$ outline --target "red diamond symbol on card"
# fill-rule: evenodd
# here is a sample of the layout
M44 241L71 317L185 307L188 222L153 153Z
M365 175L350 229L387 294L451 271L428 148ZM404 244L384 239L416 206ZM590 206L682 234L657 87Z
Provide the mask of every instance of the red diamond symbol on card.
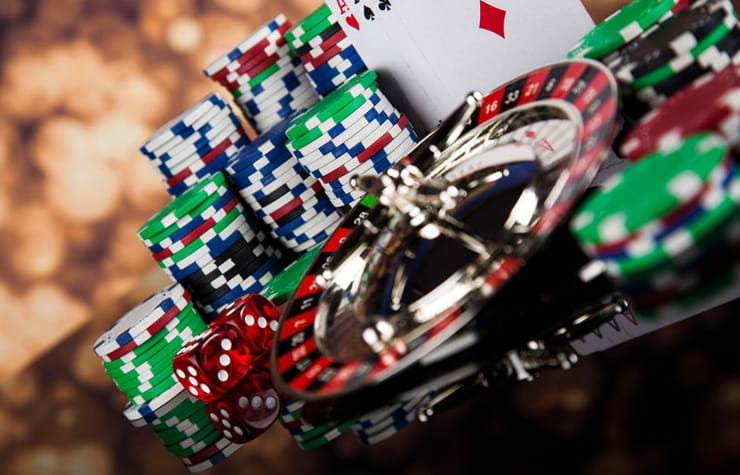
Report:
M506 11L491 5L481 0L480 3L480 21L479 28L490 31L499 36L505 39L505 25Z

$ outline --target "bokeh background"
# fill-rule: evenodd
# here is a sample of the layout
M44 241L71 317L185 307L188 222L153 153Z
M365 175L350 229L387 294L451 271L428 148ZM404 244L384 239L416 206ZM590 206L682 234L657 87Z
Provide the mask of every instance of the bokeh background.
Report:
M157 175L136 149L149 134L173 115L217 88L200 73L204 65L280 11L295 22L321 3L313 0L0 0L0 293L0 474L153 474L186 472L147 429L130 428L121 413L125 400L109 380L91 349L93 341L120 315L166 282L135 233L139 226L168 200ZM444 473L589 474L740 474L740 326L735 306L724 307L585 360L572 371L548 374L535 383L484 394L424 424L416 424L376 447L364 448L348 435L315 452L298 450L285 430L277 426L207 474L349 474L394 473L416 475Z

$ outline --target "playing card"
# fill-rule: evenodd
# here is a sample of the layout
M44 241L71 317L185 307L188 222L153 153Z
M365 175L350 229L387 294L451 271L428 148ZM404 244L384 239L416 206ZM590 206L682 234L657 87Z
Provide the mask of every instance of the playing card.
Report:
M580 0L459 0L455 2L436 0L325 0L337 15L350 38L370 69L378 70L384 90L401 109L406 104L411 108L406 110L426 132L430 130L460 103L468 92L475 90L486 92L522 73L548 63L564 58L568 51L594 24Z

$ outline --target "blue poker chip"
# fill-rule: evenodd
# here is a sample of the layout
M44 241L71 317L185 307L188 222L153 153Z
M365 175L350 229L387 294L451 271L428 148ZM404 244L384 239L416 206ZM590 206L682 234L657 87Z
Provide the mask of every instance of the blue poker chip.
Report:
M349 61L351 65L349 69L358 65L364 67L366 67L359 54L356 49L352 46L338 53L332 57L332 60L338 58L344 61ZM332 66L330 62L326 62L307 72L307 74L312 75L315 77L334 77L347 71L340 71L336 66Z
M360 165L363 167L367 167L371 162L370 169L364 168L364 173L370 173L374 172L379 174L384 172L389 168L395 164L395 163L388 159L386 150L382 150L362 164ZM325 187L329 187L333 191L338 192L345 191L345 193L349 193L350 184L346 182L343 182L337 179L329 182L321 182ZM348 170L348 175L354 175L356 171L352 170Z
M187 135L178 135L179 142L171 146L165 148L166 152L157 153L153 151L142 151L150 160L157 164L165 164L173 158L172 149L175 149L187 141L190 147L200 152L201 148L207 149L209 145L213 144L214 137L219 135L227 129L229 123L238 129L242 126L241 121L230 109L226 115L205 123L199 128L191 132ZM177 153L173 155L181 155L181 153Z
M345 125L340 122L326 132L325 136L334 139L346 132L348 128L355 124L354 123ZM378 117L382 112L374 108L371 108L359 119L370 124L373 122L382 122ZM374 104L372 105L377 105L380 101L380 96L374 94L367 99ZM323 151L328 145L336 146L336 144L330 140L326 144L319 147L319 151Z
M216 148L221 143L213 143L213 138L201 135L198 139L192 142L192 148L196 150L199 155L204 155ZM165 152L159 155L146 154L152 159L165 164L172 159L177 160L181 157L171 155L171 152ZM241 121L233 114L229 114L229 122L236 127L235 131L242 127ZM200 135L208 132L199 132Z
M320 140L325 140L327 141L325 145L332 144L332 148L339 144L332 140L339 136L355 124L355 122L346 124L339 122L333 126L324 134ZM368 101L373 105L359 120L367 120L369 124L381 112L374 108L383 99L378 94L374 94L368 97ZM306 157L302 150L298 149L293 152L296 157L300 159ZM311 153L316 153L312 151Z
M287 161L282 163L278 162L271 163L266 167L258 169L252 168L245 169L231 175L232 180L239 190L244 190L251 186L258 184L262 186L267 186L280 179L282 175L275 175L273 172L279 168L291 164ZM294 163L289 169L283 173L290 174L297 174L303 176L305 175L305 171L298 163Z
M307 111L301 108L285 118L267 131L263 133L249 144L238 157L235 157L233 163L239 163L245 160L251 162L261 157L266 155L276 147L283 146L287 139L285 133L295 119Z
M182 239L193 231L209 218L204 218L201 216L197 216L186 224L180 227L175 231L167 235L167 239L170 241L178 241ZM233 193L226 193L218 198L208 209L222 209L230 201L236 197ZM147 247L154 253L158 252L162 249L155 244Z
M245 241L245 238L241 231L237 231L225 238L215 238L206 245L203 245L208 248L210 256L214 258L218 257L240 240ZM176 263L166 266L172 277L178 280L191 274L195 271L201 268L201 264L197 262L193 262L184 266L181 266Z
M306 218L303 216L298 216L288 223L286 223L274 230L275 235L279 238L292 239L286 236L296 236L293 232L301 226L306 225L312 221L315 217Z
M313 82L316 92L323 96L330 92L350 78L359 73L367 69L366 64L359 62L353 62L349 68L344 71L340 71L327 65L323 65L319 68L313 71L307 72L309 79Z
M245 136L241 136L214 157L210 157L208 163L203 162L204 155L192 158L184 164L180 164L181 169L177 171L171 170L165 174L166 180L170 180L185 170L190 170L194 172L191 175L184 178L180 183L189 183L190 186L194 185L192 175L201 178L215 171L224 171L231 157L235 155L249 143L249 138ZM218 169L214 168L214 162L218 164ZM196 169L199 165L203 168ZM163 167L158 167L161 171Z
M293 158L286 148L278 145L268 152L250 153L247 149L243 149L228 162L227 171L233 174L263 174L263 169L265 174L269 174L268 170L272 170L289 161ZM257 165L256 162L262 162Z
M291 199L299 196L309 189L304 180L293 188L289 188L286 184L281 186L269 193L265 193L262 191L255 192L252 196L260 205L266 207L279 200L284 197L288 197Z
M297 85L291 88L281 88L274 91L269 91L273 94L265 97L261 103L260 101L261 97L259 96L240 102L243 106L247 108L248 112L253 115L257 115L270 108L278 104L284 105L288 104L305 92L307 84L299 83Z
M278 229L274 230L275 235L280 238L292 239L297 236L292 232L300 227L309 223L326 211L333 211L334 207L331 202L328 196L324 195L311 209L317 211L318 215L307 218L303 216L298 216L290 222L280 226Z
M260 243L243 241L236 241L219 255L215 257L209 255L206 263L202 263L193 266L194 268L190 274L179 276L178 281L184 284L191 284L195 283L196 287L204 282L210 282L223 264L228 261L238 264L223 273L229 274L245 266L249 266L251 262L256 260L266 252L260 250Z
M280 85L276 87L282 87L286 90L291 91L295 90L303 84L295 70L291 70L280 79ZM272 93L274 86L267 88L266 89L262 83L251 88L251 91L254 97L258 97L262 94L270 95Z
M148 150L150 146L157 147L151 144L168 140L183 133L202 117L207 110L214 106L223 109L228 107L222 96L218 92L214 92L209 95L159 128L140 148L141 153L147 154ZM159 138L162 134L166 137Z
M296 113L298 109L293 105L289 104L287 105L282 105L281 108L272 111L267 114L259 114L252 117L250 121L258 123L266 119L272 119L277 118L281 120L289 117ZM300 98L302 100L298 107L303 108L305 104L303 103L306 101L302 101L306 98L305 96ZM308 97L316 97L314 94Z
M221 171L225 169L229 158L235 155L234 151L228 150L233 147L238 148L240 151L250 143L247 135L241 136L228 147L224 150L208 164L205 166L210 166L213 162L218 160L223 165L216 171ZM172 170L165 164L157 165L157 169L168 179L172 178L177 175L180 171L176 172ZM192 157L186 167L187 168L191 167L199 162L202 157L206 157L207 153L197 155L197 157ZM227 160L222 160L225 156Z
M340 158L344 155L347 154L354 157L358 156L368 148L363 143L358 143L349 148L346 143L339 144L333 149L329 146L323 146L318 149L323 153L321 154L327 155L331 154L336 158ZM399 116L395 113L389 115L382 113L378 115L375 121L369 123L368 126L377 127L384 125L397 123L399 120ZM374 122L377 122L377 126Z
M303 244L310 241L316 243L323 241L329 237L330 237L330 233L327 233L324 229L315 235L302 234L292 237L283 237L283 239L291 241L299 245Z

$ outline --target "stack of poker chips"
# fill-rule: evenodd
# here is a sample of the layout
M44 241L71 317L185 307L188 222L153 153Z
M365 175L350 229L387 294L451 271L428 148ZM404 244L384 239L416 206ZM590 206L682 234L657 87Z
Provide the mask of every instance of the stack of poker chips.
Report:
M259 137L231 160L227 168L227 172L235 186L248 205L271 229L272 235L293 251L301 253L316 246L329 237L342 217L329 200L317 179L306 172L286 147L286 130L299 114L290 116Z
M656 151L668 151L690 135L702 131L713 131L722 135L735 148L740 141L740 65L727 68L706 80L695 83L681 91L642 118L624 138L620 145L619 150L622 156L634 161Z
M282 425L291 435L299 447L306 450L318 448L327 444L334 440L352 427L358 420L358 418L353 418L346 421L335 423L329 423L318 425L314 425L306 421L302 415L305 405L304 401L296 400L292 400L285 403L282 407L278 419Z
M258 133L268 130L283 118L298 110L312 105L319 99L307 79L300 60L290 49L286 43L285 34L292 26L285 16L280 14L234 47L231 51L213 61L204 70L205 75L228 89L247 118Z
M571 223L571 229L585 252L605 265L605 269L640 312L649 312L664 306L700 295L718 279L724 279L728 271L737 266L740 240L740 217L738 211L740 196L740 175L724 140L710 132L686 137L670 151L654 153L633 164L614 177L584 202Z
M391 404L364 415L359 418L356 423L352 425L352 430L359 441L365 445L373 445L390 438L416 419L418 410L421 406L430 400L434 393L424 392L399 402Z
M286 250L275 240L271 238L263 223L245 209L227 183L226 177L220 173L202 181L175 199L146 222L139 230L139 237L149 249L158 265L173 279L177 281L190 291L199 308L212 320L223 308L245 294L259 292L289 261Z
M172 359L182 346L208 326L195 309L188 292L177 283L155 294L129 311L97 340L93 349L102 360L105 371L130 400L123 413L135 427L149 425L168 450L183 461L189 471L197 472L213 466L229 454L223 451L228 445L228 441L222 437L209 421L205 404L189 397L174 375L172 364Z
M309 79L317 94L323 97L367 68L359 54L339 24L336 17L325 3L302 20L286 33L286 38L290 47L301 60Z
M223 170L228 159L250 142L239 119L218 93L212 93L171 120L153 134L140 149L157 171L163 175L166 188L172 196L178 196L202 179Z
M740 60L740 31L732 2L728 0L700 0L685 6L676 0L648 1L643 0L630 4L600 26L602 34L626 27L637 35L620 45L619 50L605 57L599 57L614 73L620 83L625 99L625 112L629 118L639 118L651 108L655 108L680 90L701 79L708 77ZM639 12L634 9L645 3L646 10ZM595 54L593 50L585 50L591 58ZM664 13L670 6L674 8ZM663 12L659 20L654 20ZM652 25L649 20L656 21Z
M358 75L328 95L303 115L297 118L286 131L288 139L287 146L303 167L319 180L334 206L342 212L346 212L362 198L363 194L352 187L351 180L354 175L380 174L405 157L407 152L419 141L407 117L396 109L379 89L376 82L377 74L371 70Z

